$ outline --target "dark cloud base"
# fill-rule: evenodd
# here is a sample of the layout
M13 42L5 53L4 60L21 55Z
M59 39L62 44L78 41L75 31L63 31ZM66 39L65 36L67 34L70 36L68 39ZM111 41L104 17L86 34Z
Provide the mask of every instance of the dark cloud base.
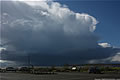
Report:
M36 65L46 65L44 66L52 65L56 65L71 64L84 64L88 63L89 60L97 59L96 60L108 58L108 57L116 55L117 52L120 52L120 49L118 48L95 48L97 49L92 49L80 51L79 50L71 51L60 54L41 54L41 52L37 53L31 53L27 53L23 55L21 53L21 55L14 52L10 52L6 51L2 53L2 58L3 60L14 61L18 64L16 65L28 65L28 54L29 54L29 56L31 60L31 64ZM108 63L110 62L106 62L104 63ZM100 62L99 62L97 63L102 63Z

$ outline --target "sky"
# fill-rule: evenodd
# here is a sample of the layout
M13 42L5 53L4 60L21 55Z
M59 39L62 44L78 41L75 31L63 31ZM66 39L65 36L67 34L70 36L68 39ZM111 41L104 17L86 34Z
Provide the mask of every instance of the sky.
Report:
M106 0L108 1L104 0L96 1L97 0L92 1L86 0L88 1L78 1L80 0L75 1L71 1L67 0L68 1L59 1L60 3L65 4L71 9L76 12L88 13L89 14L95 17L96 17L96 19L100 22L97 25L97 27L95 33L100 36L100 42L107 42L115 46L118 46L119 48L120 44L120 36L119 38L120 30L119 32L120 28L120 22L119 24L120 19L120 15L119 17L120 11L120 1L118 0Z
M120 22L120 15L119 17L120 12L119 8L120 6L120 2L118 1L77 1L70 1L66 0L68 1L1 1L1 17L0 15L1 21L1 36L0 38L1 44L0 52L1 50L0 64L1 62L3 66L12 65L27 65L28 55L31 59L31 63L34 65L51 65L74 64L97 63L120 63L120 36L119 38L120 30L120 25L119 20Z

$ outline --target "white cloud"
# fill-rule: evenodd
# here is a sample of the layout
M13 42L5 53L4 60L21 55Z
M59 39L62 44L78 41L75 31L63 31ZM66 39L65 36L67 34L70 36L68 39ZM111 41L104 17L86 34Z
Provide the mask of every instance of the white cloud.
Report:
M120 62L120 53L118 53L114 56L110 58L112 58L111 61L112 62L116 61L114 62Z
M113 56L107 57L109 58L102 59L105 63L106 61L111 62L120 62L120 52L117 53Z
M97 44L104 48L111 47L112 47L111 44L107 43L99 43Z
M102 59L93 59L88 61L88 63L92 63L90 64L97 63L111 63L120 62L120 52L116 53L114 56L110 56L106 58Z

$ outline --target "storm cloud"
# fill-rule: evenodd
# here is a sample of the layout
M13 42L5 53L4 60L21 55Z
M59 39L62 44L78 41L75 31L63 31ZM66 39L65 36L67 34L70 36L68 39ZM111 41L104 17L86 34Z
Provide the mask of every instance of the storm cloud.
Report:
M2 2L2 21L3 19L2 26L3 26L2 31L3 34L2 37L4 40L4 42L10 42L11 46L12 46L17 49L15 50L39 51L47 49L47 50L51 50L56 51L54 50L60 51L64 49L77 49L75 48L83 49L94 48L96 47L98 38L93 34L93 32L97 23L96 19L93 17L87 14L74 13L74 12L56 2L52 2L48 4L47 2L41 2L36 4L38 5L32 5L33 2L26 3L22 2L14 2L10 1L12 2ZM46 5L45 6L45 7L42 6Z
M94 33L95 29L96 29L96 25L98 22L95 17L88 15L90 14L80 13L76 13L72 11L65 5L61 5L60 3L51 1L42 1L38 2L30 1L31 2L25 1L2 1L1 4L1 23L2 27L1 30L2 34L2 38L1 39L3 44L7 43L5 46L7 51L2 52L2 59L12 60L13 61L22 62L26 61L26 55L29 54L33 57L30 58L32 59L34 64L44 64L42 65L49 64L47 65L52 64L76 63L76 64L84 62L88 60L95 59L100 59L109 57L112 54L117 52L119 50L113 50L110 46L108 47L106 43L105 45L109 48L103 47L100 46L105 44L98 44L99 37Z

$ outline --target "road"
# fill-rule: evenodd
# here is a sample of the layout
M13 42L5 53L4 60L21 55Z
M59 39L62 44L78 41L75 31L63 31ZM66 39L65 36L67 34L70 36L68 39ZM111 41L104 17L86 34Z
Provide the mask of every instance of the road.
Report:
M116 80L120 80L120 74L95 74L81 73L73 72L75 73L71 72L72 73L60 73L56 74L52 75L54 74L50 75L40 75L30 74L16 73L0 73L0 80L95 80L96 77L96 80L98 79L102 79L101 78L105 80L106 79L107 80L111 79Z

